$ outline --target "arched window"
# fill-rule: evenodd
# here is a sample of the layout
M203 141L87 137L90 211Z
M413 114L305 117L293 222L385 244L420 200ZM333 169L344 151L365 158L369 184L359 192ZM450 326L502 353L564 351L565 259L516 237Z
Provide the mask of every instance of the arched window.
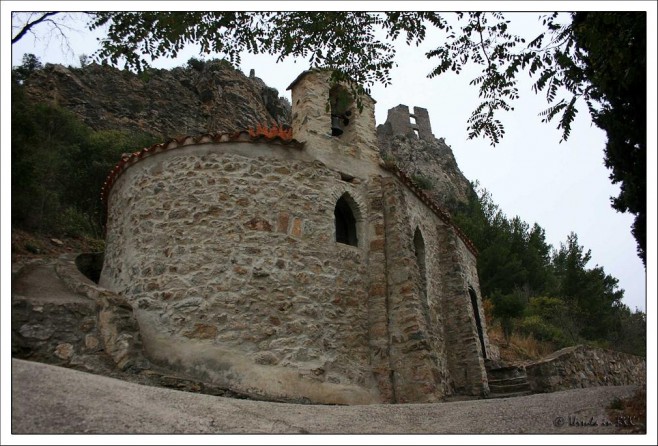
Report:
M419 228L416 228L414 235L414 249L418 268L420 275L420 288L421 292L420 297L421 305L425 319L429 330L430 322L429 305L428 301L427 284L427 276L426 257L424 240L421 232Z
M358 246L357 227L356 220L350 198L347 194L343 194L336 204L334 212L335 218L335 226L336 242L354 246Z

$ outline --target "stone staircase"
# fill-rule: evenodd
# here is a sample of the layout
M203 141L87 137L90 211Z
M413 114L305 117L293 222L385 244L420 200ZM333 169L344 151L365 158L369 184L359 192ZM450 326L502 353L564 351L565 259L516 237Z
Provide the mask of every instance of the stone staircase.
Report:
M523 366L508 365L500 361L491 361L486 364L487 375L490 392L488 398L503 398L530 395L532 392L527 377L525 369Z

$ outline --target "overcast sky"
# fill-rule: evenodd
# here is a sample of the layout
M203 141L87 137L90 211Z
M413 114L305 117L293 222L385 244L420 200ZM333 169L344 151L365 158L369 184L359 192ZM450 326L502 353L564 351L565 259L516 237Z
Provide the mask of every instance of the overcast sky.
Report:
M400 104L428 108L434 135L445 140L452 149L460 169L469 180L478 182L492 194L493 199L510 219L517 215L531 226L536 222L545 229L548 243L557 249L572 231L578 235L580 245L591 251L592 259L588 267L603 266L605 272L619 279L619 287L625 290L624 302L632 309L646 310L646 272L636 252L636 243L630 232L633 216L616 212L610 207L610 197L618 195L619 187L610 183L608 170L603 165L605 133L591 124L586 106L582 103L568 142L559 143L562 134L556 127L557 123L543 124L537 114L547 107L544 95L535 95L530 89L531 81L522 73L521 98L515 105L515 110L501 115L507 133L499 145L492 148L487 140L467 140L467 120L471 112L479 103L477 89L467 84L478 74L477 70L464 71L459 75L448 74L432 79L425 77L435 65L424 56L425 51L434 47L439 37L429 34L421 47L407 47L403 40L398 44L397 67L392 72L392 86L372 86L371 96L376 100L376 123L383 124L389 109ZM33 53L44 63L78 66L80 54L92 55L97 48L95 37L79 24L67 32L70 48L64 48L58 40L28 35L12 47L7 42L7 10L48 9L49 2L3 2L2 21L3 97L6 98L9 63L6 50L11 50L11 65L20 64L24 53ZM244 54L240 69L247 75L251 68L267 84L289 99L291 93L285 89L309 64L302 60L288 60L277 64L272 56ZM648 122L655 122L656 74L655 3L637 2L636 9L649 10L650 33L648 39L650 60L649 93L651 109ZM648 255L655 260L655 132L649 134L649 196L650 210ZM540 14L532 12L506 13L513 30L532 39L541 31ZM152 64L159 69L184 65L190 57L202 58L195 47L189 47L174 60L158 60ZM3 149L3 210L8 210L5 181L10 173ZM139 4L140 9L152 9L156 5L166 4L166 9L177 9L181 3L146 3ZM501 9L536 8L536 4L514 2ZM9 125L6 121L9 101L3 100L3 130ZM8 249L8 243L4 243L7 213L3 212L3 247ZM365 4L386 10L384 2ZM427 9L433 2L419 2L417 7ZM59 1L49 9L67 9ZM8 148L7 132L3 131L3 147ZM389 9L399 9L400 3L392 3ZM469 9L478 9L473 2L467 2ZM443 2L436 7L450 11ZM489 10L494 3L480 3ZM655 290L655 273L650 286ZM79 8L79 4L71 3L69 8ZM552 9L566 10L564 4ZM583 2L582 7L591 8L591 4ZM323 5L333 9L334 2ZM294 3L290 9L298 8L299 3ZM250 9L259 10L252 2ZM656 309L653 300L649 309ZM184 2L197 7L198 3Z

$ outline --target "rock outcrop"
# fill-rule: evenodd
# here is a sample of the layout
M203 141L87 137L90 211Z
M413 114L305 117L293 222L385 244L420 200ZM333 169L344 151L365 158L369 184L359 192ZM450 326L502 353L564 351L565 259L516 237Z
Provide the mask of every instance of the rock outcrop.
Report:
M279 97L277 90L268 86L256 76L248 77L225 61L216 60L207 62L200 61L169 70L154 69L138 74L104 65L93 64L78 68L47 64L44 69L33 72L24 83L26 94L36 102L53 103L72 111L86 124L96 130L119 129L136 131L167 139L177 136L219 132L227 132L254 127L258 124L286 124L290 122L290 105L285 98Z

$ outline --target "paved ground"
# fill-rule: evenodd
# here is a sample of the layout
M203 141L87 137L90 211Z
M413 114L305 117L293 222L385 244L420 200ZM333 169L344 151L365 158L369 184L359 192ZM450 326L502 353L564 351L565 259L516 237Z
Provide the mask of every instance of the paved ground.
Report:
M512 398L429 404L342 406L297 405L233 399L147 386L41 363L12 359L11 430L13 434L258 434L610 434L615 432L614 425L604 426L606 419L605 407L616 397L629 397L635 391L635 386L599 387ZM570 418L579 422L597 421L597 426L569 425Z

